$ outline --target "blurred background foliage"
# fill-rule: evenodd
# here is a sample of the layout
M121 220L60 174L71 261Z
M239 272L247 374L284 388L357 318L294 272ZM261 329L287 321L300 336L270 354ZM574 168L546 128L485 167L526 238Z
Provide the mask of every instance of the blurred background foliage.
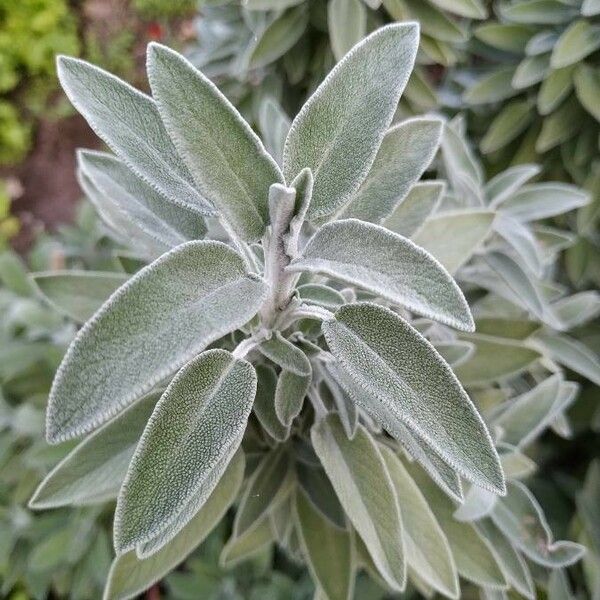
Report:
M42 298L27 273L67 269L130 272L138 265L109 238L89 205L82 204L73 223L61 225L49 234L38 221L24 244L17 243L21 256L8 248L28 225L27 210L18 208L30 192L18 179L35 151L40 125L50 120L60 126L73 113L57 87L53 58L57 52L85 57L145 89L146 83L140 76L146 42L155 38L184 51L193 63L211 77L262 135L273 155L281 154L281 139L297 110L343 54L369 32L391 20L418 20L423 28L417 68L398 107L398 118L432 112L454 118L468 151L474 153L487 180L511 166L534 163L542 167L532 180L571 182L588 190L593 201L580 209L545 220L544 227L565 232L552 275L564 296L600 287L600 8L598 0L193 0L72 1L64 0L0 0L0 313L0 596L17 600L56 598L99 599L111 559L110 510L96 506L32 513L26 502L43 476L71 449L67 446L48 447L43 439L44 409L53 373L77 328L74 322ZM590 376L564 365L569 379L582 385L576 400L566 413L568 423L557 423L526 449L539 468L527 482L544 508L556 537L575 539L589 547L583 561L554 577L548 589L549 600L574 597L600 599L600 392ZM160 592L165 598L310 599L314 591L303 569L280 553L262 549L230 570L219 567L219 556L230 532L225 521L185 563L185 568L168 575ZM573 328L568 334L591 350L592 369L599 369L600 325L596 320ZM375 600L389 596L365 578L357 582L356 598Z

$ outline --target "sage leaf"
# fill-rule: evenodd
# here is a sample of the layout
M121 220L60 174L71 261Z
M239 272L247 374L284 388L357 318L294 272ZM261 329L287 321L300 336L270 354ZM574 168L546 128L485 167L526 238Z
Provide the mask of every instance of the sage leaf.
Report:
M294 119L284 147L284 174L289 182L305 167L310 167L314 177L313 197L308 212L309 220L329 215L349 200L365 178L374 160L384 135L392 120L400 96L405 86L414 63L418 42L418 25L414 23L386 25L373 33L352 49L334 68Z
M528 181L539 173L541 169L538 165L533 164L529 165L525 164L512 167L503 171L490 180L485 186L485 193L488 204L492 208L496 208L509 198L523 186Z
M478 521L489 515L495 504L497 497L495 494L476 486L472 486L465 495L464 501L457 509L454 514L455 519L462 522L469 522Z
M232 535L230 539L224 547L219 558L219 563L221 567L230 568L241 562L250 558L268 546L273 542L273 531L270 522L268 518L264 518L259 524L247 531L239 537Z
M387 218L382 222L385 227L398 234L409 238L413 236L425 222L436 210L445 191L445 182L426 181L415 184Z
M448 541L459 574L466 579L479 585L496 589L506 589L506 580L499 566L495 552L487 540L479 534L473 525L457 521L453 515L455 508L451 500L442 494L432 483L424 473L413 465L406 465L407 470L421 491Z
M243 259L232 250L220 242L192 241L177 247L137 273L122 287L80 331L71 345L56 376L49 398L46 436L53 444L91 431L148 391L158 382L173 373L209 344L231 331L245 324L258 310L266 294L266 286L259 277L247 274Z
M271 367L264 365L257 365L256 370L258 378L257 391L253 409L261 425L273 439L283 443L289 436L290 430L281 423L275 411L275 396L277 381L277 376L275 372Z
M41 509L69 505L83 505L91 503L97 503L116 498L141 435L159 397L157 393L152 393L130 407L119 417L107 423L74 448L68 455L55 466L39 485L29 503L30 508Z
M456 273L459 268L470 259L475 252L489 235L495 215L493 212L481 210L463 210L437 214L429 218L413 237L414 243L426 250L432 255L452 274Z
M57 271L34 273L32 278L39 289L55 308L79 323L83 323L91 317L109 297L116 290L128 280L129 276L118 273L114 273L71 270L73 271Z
M213 207L199 193L188 170L181 160L163 124L155 104L152 99L106 71L79 59L61 56L57 60L58 76L62 86L73 105L83 115L97 135L141 178L161 194L175 203L202 214L215 214Z
M293 260L288 270L305 271L329 276L360 287L422 315L466 331L473 330L474 326L466 300L454 280L434 258L410 241L380 226L353 219L347 219L326 224L318 230L304 249L300 258ZM360 239L361 244L354 243Z
M448 541L424 497L398 457L386 446L380 447L397 495L404 526L404 540L408 565L429 585L449 598L458 598L460 590L456 568Z
M376 414L379 405L391 413L427 443L443 460L473 483L500 494L504 493L504 480L498 457L488 432L476 409L451 370L427 340L402 319L387 308L367 303L342 306L335 314L335 318L322 324L324 334L331 351L358 386L369 394L364 398L377 403L371 408Z
M148 47L148 72L151 88L167 130L202 193L213 204L235 232L245 241L256 241L263 235L268 218L267 202L269 187L275 182L283 183L283 177L275 161L266 151L260 140L225 96L201 73L179 54L163 46L153 43Z
M329 310L334 310L346 303L345 297L338 290L322 284L304 284L297 287L296 289L301 299L306 303L321 306Z
M311 374L307 375L298 375L290 371L284 369L281 372L277 381L274 402L276 414L282 425L289 427L294 418L299 414L302 408L306 394L310 385L312 377Z
M225 350L210 350L201 354L180 370L159 401L138 445L119 495L115 515L114 534L116 551L121 554L161 533L173 522L185 504L201 489L207 496L211 491L205 487L215 465L230 460L240 444L256 391L256 375L252 366L245 361L236 359ZM212 480L212 489L218 482Z
M600 47L600 27L587 19L583 18L572 22L567 29L562 32L553 49L551 59L551 64L554 69L562 68L577 63Z
M291 123L290 119L277 102L269 96L262 104L259 110L258 120L265 146L268 152L281 164L283 159L283 150L285 142Z
M313 578L319 585L323 592L324 596L327 600L349 600L353 597L355 573L353 540L350 533L333 526L316 511L303 493L299 491L295 496L294 516L300 541L308 561L308 566Z
M306 376L311 374L311 367L308 359L302 350L286 339L277 331L270 339L263 342L258 346L258 350L264 355L283 369L300 376Z
M311 427L311 439L315 450L329 478L348 517L365 544L373 561L388 586L397 591L403 590L406 582L406 566L403 542L403 529L395 492L383 458L373 439L363 427L359 427L353 440L349 440L337 415L332 413Z
M507 536L516 547L535 563L545 567L554 568L567 566L579 560L585 551L584 547L579 544L568 541L554 541L548 524L538 503L529 490L521 483L517 481L510 481L508 487L508 492L505 498L498 499L491 516L493 521L503 534Z
M450 342L432 342L435 349L440 355L453 369L467 361L474 352L475 348L472 343L458 340Z
M542 259L541 250L534 235L528 227L517 220L500 213L494 221L494 229L512 248L527 268L538 277L542 277Z
M335 57L339 62L349 50L365 37L367 28L367 11L364 3L360 0L329 0L327 4L328 25L331 47Z
M412 185L418 181L431 162L439 146L442 130L442 121L438 119L424 118L413 118L400 123L388 130L382 141L372 166L369 172L357 191L340 212L340 218L354 218L379 224L391 214L397 204L406 196Z
M103 600L125 600L136 596L159 580L187 557L208 535L216 527L236 498L243 481L245 461L243 453L239 450L232 459L219 482L208 498L204 505L187 525L177 535L172 541L150 557L140 560L133 550L117 557L112 564L104 593Z

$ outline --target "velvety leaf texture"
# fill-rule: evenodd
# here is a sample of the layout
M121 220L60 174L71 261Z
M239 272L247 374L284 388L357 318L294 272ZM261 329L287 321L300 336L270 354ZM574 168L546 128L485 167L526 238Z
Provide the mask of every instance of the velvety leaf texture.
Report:
M422 315L466 331L474 331L474 325L466 300L454 280L434 258L409 240L382 227L353 219L348 219L327 224L319 229L304 249L300 258L293 261L289 269L296 271L306 271L330 276L360 287Z
M190 362L179 372L160 399L140 440L118 499L115 515L115 547L120 554L153 537L167 528L181 510L183 505L205 486L211 472L216 465L231 458L239 446L256 393L256 375L252 366L245 361L236 359L225 350L208 350ZM211 493L204 488L203 493Z
M307 102L293 121L284 149L284 173L289 182L305 167L311 168L314 178L313 198L308 213L310 219L329 215L348 201L365 178L374 160L384 135L392 120L400 96L407 82L414 63L418 42L419 32L417 23L391 24L380 28L354 47L334 68Z
M84 116L92 128L126 163L135 173L164 196L202 214L214 214L214 210L195 188L191 175L181 160L163 124L153 100L111 74L82 60L60 56L57 65L58 75L63 88L76 109Z
M261 141L233 106L208 78L199 72L181 55L163 46L151 44L148 50L148 72L153 94L166 127L187 166L204 196L215 206L237 234L246 241L256 241L262 236L267 218L267 198L270 185L277 182L283 183L283 177L275 161L266 151Z
M498 456L493 446L488 432L476 409L451 370L427 340L403 320L388 309L373 304L361 303L342 307L335 313L335 318L322 324L326 340L333 354L343 365L357 385L366 391L418 435L447 462L472 482L501 494L505 492L504 479Z
M197 241L181 245L139 272L113 295L97 314L82 328L69 348L56 376L49 399L46 434L49 441L54 443L89 432L113 416L128 404L148 391L159 381L173 373L210 343L246 323L257 312L265 295L265 283L256 276L247 274L243 259L222 243Z

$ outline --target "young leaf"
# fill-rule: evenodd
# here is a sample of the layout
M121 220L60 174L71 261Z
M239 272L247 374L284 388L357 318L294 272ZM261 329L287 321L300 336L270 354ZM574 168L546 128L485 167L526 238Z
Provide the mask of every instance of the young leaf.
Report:
M335 57L339 62L349 50L365 37L367 28L367 11L364 3L360 0L329 0L327 4L328 21L328 25L331 47Z
M283 159L283 150L285 141L291 125L290 119L277 102L269 96L262 104L259 110L258 120L265 146L268 152L281 164Z
M124 600L136 596L159 580L190 554L208 535L220 521L235 500L243 481L245 462L243 452L238 451L232 459L219 482L208 498L204 505L187 525L165 546L155 554L145 559L139 559L133 550L116 558L112 565L102 600Z
M61 56L57 60L58 75L63 88L74 106L86 119L92 128L123 161L143 180L171 201L201 214L215 214L214 210L195 188L192 177L180 158L163 124L153 100L111 74L82 60Z
M427 502L399 459L392 450L385 446L380 447L397 495L404 526L404 540L406 548L407 564L429 585L449 598L458 598L460 590L455 563L447 540Z
M450 274L454 274L473 254L488 236L495 216L494 212L479 210L467 210L463 211L449 212L435 215L426 221L422 227L412 238L414 243L428 251L447 269Z
M541 169L538 165L533 164L531 165L518 165L505 170L500 173L490 180L485 186L485 195L490 208L496 208L508 199L524 185L528 181L539 173Z
M364 399L378 402L370 408L376 413L379 405L403 422L451 466L472 482L501 494L505 492L504 480L498 457L488 432L476 409L451 370L427 340L391 310L376 305L364 303L344 306L337 311L333 320L323 322L322 328L331 351L358 386L368 393Z
M277 381L277 376L274 370L270 367L263 365L258 365L256 368L258 378L257 387L257 391L253 409L261 425L271 437L280 442L284 441L289 437L290 429L282 425L275 411L275 397Z
M280 421L285 427L289 427L294 418L299 414L302 408L305 397L312 379L311 374L307 375L299 375L287 370L282 370L279 376L277 383L274 402L276 415Z
M384 135L392 120L400 96L406 84L414 63L418 42L418 25L413 22L385 26L377 30L352 49L334 68L294 119L284 148L284 169L286 180L291 181L303 168L308 167L312 170L314 178L313 198L308 213L310 220L329 215L348 201L365 178L374 160Z
M181 245L140 271L127 282L80 331L68 350L55 379L49 398L46 435L50 443L56 443L91 431L148 391L158 382L173 373L209 344L247 322L258 310L266 294L266 286L259 277L247 274L243 259L223 243L195 241Z
M402 538L403 529L395 492L382 455L367 430L360 425L353 440L349 440L337 415L331 414L312 427L311 436L313 445L348 517L365 544L377 568L388 585L396 591L403 591L406 581L406 564Z
M126 410L122 415L106 424L73 449L41 482L29 503L30 508L40 509L68 505L80 505L105 501L116 497L127 472L130 461L142 433L158 399L159 394L153 393L144 398Z
M288 269L294 271L306 271L330 276L360 287L420 314L462 330L471 331L474 327L468 306L462 293L452 278L434 258L410 241L379 226L354 219L348 219L327 224L320 228L304 249L301 257L293 261ZM360 239L361 244L354 243Z
M304 353L295 345L286 339L277 331L270 339L263 342L258 346L258 350L268 358L283 369L300 376L306 376L311 374L311 368L309 360Z
M283 183L283 177L275 161L266 151L260 140L234 107L211 82L178 53L157 44L150 44L148 51L148 74L153 93L166 128L203 195L208 198L238 235L245 241L255 241L261 237L268 219L267 198L270 185L277 182Z
M353 597L355 573L353 541L350 532L334 527L315 510L302 491L298 491L295 495L294 517L300 541L307 559L309 569L313 578L323 590L324 597L328 600L349 600Z
M210 475L217 464L230 460L240 444L256 391L256 373L249 363L235 358L225 350L208 350L187 364L175 377L159 401L137 447L118 499L115 514L114 534L117 553L121 554L165 531L181 511L184 505L202 489L205 499L217 483Z
M303 284L296 288L300 298L306 303L321 306L329 310L335 310L347 302L345 298L338 290L322 284Z
M269 545L273 542L273 532L269 518L264 518L261 522L254 527L238 537L233 534L224 547L219 558L219 563L222 568L231 568L241 562L250 558Z
M409 238L413 236L425 222L429 216L435 212L445 191L445 183L440 181L426 181L415 184L404 198L396 207L390 216L384 220L383 226L398 234Z
M111 273L88 271L53 271L33 274L32 278L40 290L50 303L60 311L78 322L83 323L89 319L111 295L115 291L129 279L128 275L117 273Z
M438 119L424 118L414 118L395 125L385 134L369 173L357 191L340 212L340 218L354 218L379 224L391 214L397 204L406 196L412 185L418 181L431 162L438 148L442 131L442 121Z

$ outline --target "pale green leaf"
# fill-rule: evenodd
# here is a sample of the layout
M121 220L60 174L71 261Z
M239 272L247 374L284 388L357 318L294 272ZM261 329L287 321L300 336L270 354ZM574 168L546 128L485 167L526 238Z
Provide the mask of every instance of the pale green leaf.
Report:
M331 47L335 57L339 61L355 45L365 37L367 29L367 13L365 5L361 0L328 0L327 6L328 26Z
M271 437L280 442L285 441L289 436L289 428L282 425L275 411L275 396L277 381L277 376L274 370L270 367L263 365L258 365L256 368L258 379L256 396L253 409L261 425Z
M42 481L29 502L30 507L36 509L48 508L72 504L77 505L101 502L116 498L140 437L159 397L155 392L144 398L126 410L122 415L106 424L73 449Z
M414 23L388 25L377 30L359 44L338 63L303 107L293 122L285 144L284 157L284 170L287 180L291 180L306 166L312 170L314 178L313 197L307 216L312 219L329 215L347 202L356 191L366 176L374 160L384 135L392 120L399 99L412 69L418 44L418 26Z
M533 118L530 102L527 99L523 100L515 100L506 104L494 119L487 130L485 135L482 139L480 145L482 152L487 153L492 153L504 147L512 141L528 127Z
M542 115L547 115L554 111L570 93L573 87L573 80L574 66L570 66L564 68L553 70L543 81L538 93L537 102L538 112Z
M261 353L283 369L300 376L306 376L311 374L311 366L309 361L303 351L291 342L283 337L278 331L271 338L261 343L257 348Z
M433 4L444 10L466 18L483 19L487 17L487 10L484 4L481 0L431 0Z
M542 264L542 251L534 235L528 226L515 219L499 212L494 222L494 229L512 248L516 253L518 257L518 261L522 264L537 277L541 277L543 273Z
M280 10L300 4L305 0L242 0L242 4L244 8L250 11Z
M508 168L489 180L485 187L485 194L488 202L491 208L496 208L509 198L516 192L530 179L537 175L541 170L539 166L534 164L529 165L525 164Z
M489 45L498 49L517 54L522 54L526 48L527 44L535 30L531 27L526 25L507 23L490 22L480 26L474 30L475 37Z
M490 73L483 76L467 89L463 96L465 102L472 105L484 104L492 102L498 102L519 94L519 90L513 88L511 84L515 71L515 67L502 67Z
M430 3L423 2L419 0L403 0L412 18L420 23L423 34L432 38L438 42L459 43L466 41L468 35L464 27L458 21L451 18Z
M243 481L244 469L244 456L240 449L234 456L219 482L208 498L204 505L181 531L165 546L155 554L145 559L139 559L133 550L116 558L111 568L102 600L125 600L135 597L167 574L190 554L218 524L236 498Z
M600 26L594 24L586 19L580 19L573 22L561 35L553 49L551 61L552 67L556 69L561 68L577 63L600 47Z
M277 102L269 96L262 104L259 110L258 121L263 140L267 150L281 165L283 158L283 151L285 140L291 125L290 119Z
M478 521L489 515L493 508L498 496L487 490L472 485L465 495L464 501L457 509L454 513L454 518L459 521L464 522L469 522Z
M431 256L409 240L382 227L354 219L331 222L319 229L304 249L300 258L293 261L288 269L295 271L305 271L330 276L360 287L417 313L460 329L469 331L474 327L467 303L456 283L440 264Z
M600 94L600 69L594 69L588 65L583 64L578 67L574 77L575 89L578 100L587 111L598 121L600 121L600 109L598 101Z
M219 558L220 565L225 568L230 568L245 560L249 559L271 544L273 541L273 532L268 518L264 518L261 522L241 536L237 537L233 535L224 547Z
M552 304L552 309L563 324L566 329L570 329L593 319L600 314L600 293L594 290L590 290L567 296Z
M322 284L304 284L297 287L296 290L302 300L309 304L315 304L330 310L335 310L347 302L345 298L338 290Z
M175 377L159 401L138 445L119 495L115 515L114 534L116 551L121 554L163 533L176 518L187 502L194 499L196 512L201 508L240 444L256 392L256 375L252 366L245 361L237 359L225 350L208 350L187 364ZM215 468L220 472L214 477ZM196 496L201 489L201 497Z
M474 352L475 348L472 343L458 340L453 341L433 341L432 343L435 349L440 355L453 369L463 363L467 361Z
M495 216L495 212L480 210L465 210L438 214L430 217L412 238L415 243L429 252L453 275L463 264L467 262L488 236Z
M336 312L335 318L322 324L326 340L332 352L357 385L366 393L363 402L376 403L368 408L377 414L378 404L390 412L421 438L446 462L468 479L479 485L502 493L504 486L502 471L488 432L476 409L449 367L426 340L406 322L385 307L364 303L344 306Z
M66 315L81 323L87 321L109 297L114 292L129 279L128 275L118 273L85 271L52 271L32 274L33 279L40 290L53 306Z
M77 59L60 56L57 65L58 75L63 88L76 109L84 116L92 128L129 167L147 183L171 201L203 214L214 214L214 210L195 188L192 177L180 158L163 124L153 100L111 74L84 61Z
M543 80L549 72L550 68L550 56L547 54L540 54L542 55L529 56L522 59L515 71L511 84L518 91L536 84Z
M163 46L151 44L148 50L148 74L153 93L166 128L203 195L213 204L236 233L245 241L255 241L261 237L268 219L267 203L268 191L272 183L283 182L283 177L275 161L265 150L263 144L234 107L214 85L182 56Z
M340 218L354 218L379 224L392 213L394 209L403 199L429 166L439 146L442 127L442 123L439 119L423 118L405 120L391 128L385 135L369 173L357 191L340 213Z
M319 584L326 600L350 600L353 596L355 575L354 570L354 552L353 541L349 532L333 526L326 520L315 509L303 493L299 491L295 496L294 516L298 533L308 564L309 570L315 582Z
M519 2L508 3L500 6L500 15L510 21L539 25L544 24L552 25L565 23L570 21L577 13L577 9L569 5L569 3L558 0L523 0Z
M600 14L600 0L583 0L581 9L581 13L585 16L595 16Z
M312 427L311 436L314 449L318 455L348 517L365 544L374 563L388 586L400 592L406 584L406 566L403 539L403 529L395 492L383 458L373 439L363 427L359 427L353 440L349 440L337 415L330 414Z
M134 400L147 392L158 382L172 374L209 344L246 323L258 310L266 293L265 284L256 276L247 274L243 259L223 243L195 241L179 246L133 276L80 331L70 347L56 376L49 400L47 422L47 438L54 443L89 432L116 414Z
M395 208L391 215L384 220L383 225L387 228L396 233L405 237L413 237L425 222L436 210L445 191L445 183L440 181L425 181L414 184L407 194Z
M456 567L447 539L424 497L402 463L392 450L385 446L380 447L396 492L404 526L404 539L408 566L418 573L420 577L436 590L450 598L458 598L460 591Z

